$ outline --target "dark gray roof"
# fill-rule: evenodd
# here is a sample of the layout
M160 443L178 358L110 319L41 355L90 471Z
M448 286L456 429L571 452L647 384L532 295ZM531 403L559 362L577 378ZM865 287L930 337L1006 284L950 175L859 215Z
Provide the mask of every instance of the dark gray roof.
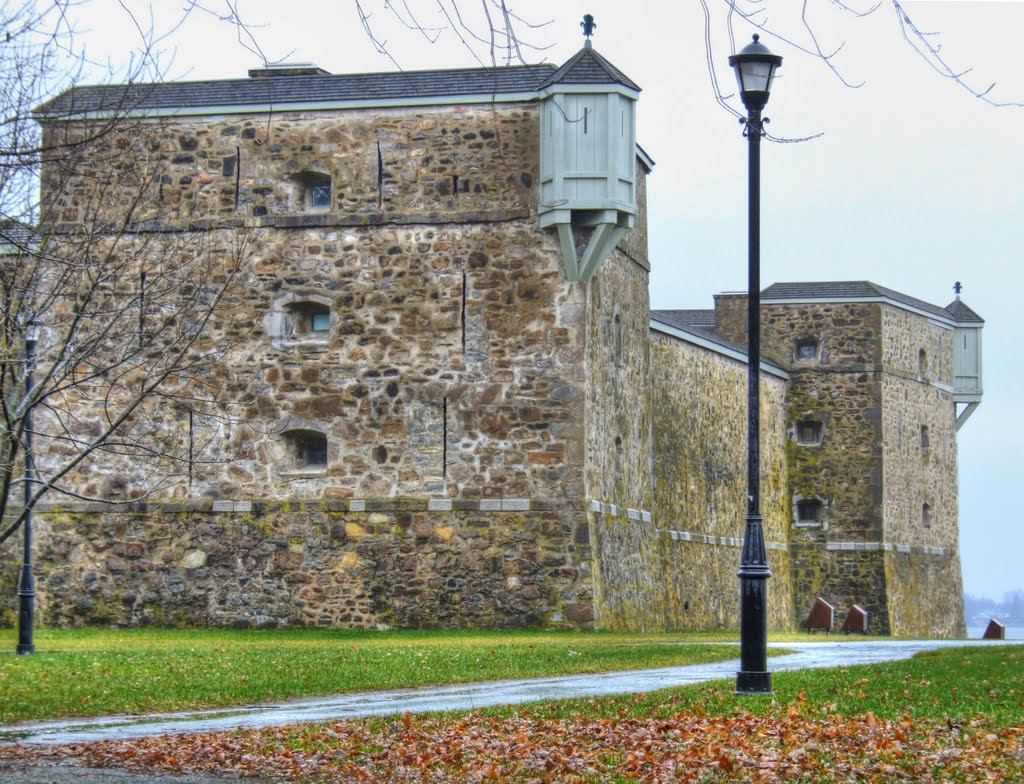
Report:
M699 329L713 332L716 325L716 317L714 309L703 309L699 310L651 310L651 317L659 321L681 329Z
M22 223L12 220L0 220L0 253L7 254L17 254L26 250L31 250L38 246L38 237L34 229Z
M595 51L591 46L587 45L550 76L541 86L545 88L555 84L599 84L618 83L635 90L640 91L639 87L623 73L602 56Z
M260 105L272 104L281 107L293 104L407 99L536 91L555 70L552 64L426 71L338 75L324 74L283 75L258 78L146 84L87 86L74 87L39 107L35 114L42 116L65 116L88 112L119 112L197 107Z
M946 310L955 318L957 322L966 323L985 323L983 319L957 297L953 302L946 306Z
M734 343L719 336L714 332L715 320L715 311L699 310L653 310L650 315L651 319L688 333L720 346L747 355L747 346Z
M793 299L861 299L870 300L882 297L901 304L948 319L952 314L946 309L938 306L868 281L834 281L830 282L792 282L776 283L763 290L761 294L761 301Z
M693 336L744 356L748 356L747 346L734 343L719 336L714 332L715 320L715 310L651 310L650 315L651 320L661 323L680 331L689 333ZM761 360L762 364L786 372L779 365L762 355Z

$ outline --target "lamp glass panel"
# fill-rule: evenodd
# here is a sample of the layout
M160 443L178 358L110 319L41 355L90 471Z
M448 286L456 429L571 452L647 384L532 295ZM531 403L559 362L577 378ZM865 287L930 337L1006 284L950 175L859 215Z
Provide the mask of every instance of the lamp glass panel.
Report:
M764 92L769 91L773 68L773 64L766 62L747 62L740 64L739 69L740 89L747 92L757 91Z

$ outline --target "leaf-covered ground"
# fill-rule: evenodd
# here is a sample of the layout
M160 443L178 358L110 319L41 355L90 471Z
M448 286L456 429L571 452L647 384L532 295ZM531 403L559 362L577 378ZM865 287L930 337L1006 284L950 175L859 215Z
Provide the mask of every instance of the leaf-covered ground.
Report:
M741 713L727 718L678 714L669 719L606 718L539 721L528 714L503 718L470 714L455 718L404 718L386 722L345 722L313 727L298 727L71 746L48 750L47 755L73 758L91 767L116 767L139 771L204 772L263 777L276 781L395 782L787 782L1020 782L1024 776L1024 728L991 729L982 720L962 727L876 719L872 713L859 718L803 718L798 710L784 718Z
M73 760L82 765L143 771L257 776L269 781L392 782L483 782L597 784L632 782L1006 782L1024 782L1024 648L1014 646L933 651L908 660L879 665L776 674L774 697L735 697L732 683L721 682L632 696L558 701L472 713L367 720L52 747L0 746L0 758Z

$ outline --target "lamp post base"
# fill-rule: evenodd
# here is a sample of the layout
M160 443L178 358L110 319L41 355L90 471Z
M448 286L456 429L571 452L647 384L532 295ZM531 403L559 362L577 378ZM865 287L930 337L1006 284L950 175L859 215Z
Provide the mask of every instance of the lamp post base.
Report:
M769 695L773 694L771 672L749 672L737 671L736 694L762 694Z
M34 615L35 581L30 561L23 564L17 593L19 600L18 631L18 642L16 650L16 655L30 655L35 653L34 638Z

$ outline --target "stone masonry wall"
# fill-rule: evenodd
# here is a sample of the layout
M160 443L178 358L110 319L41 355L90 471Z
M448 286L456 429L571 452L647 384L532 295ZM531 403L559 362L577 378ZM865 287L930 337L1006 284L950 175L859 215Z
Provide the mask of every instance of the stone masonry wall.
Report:
M884 359L886 370L882 384L884 485L883 506L885 541L901 548L885 552L890 624L894 635L962 636L965 632L959 546L955 410L952 391L953 330L919 315L891 307L883 308Z
M762 303L762 346L765 354L791 371L786 409L788 465L791 500L793 579L793 623L801 623L818 595L835 606L840 621L852 603L867 608L873 632L888 632L887 595L882 550L852 550L855 543L880 542L882 534L881 363L881 308L872 303L819 303L779 305ZM746 341L746 296L716 296L717 331L733 340ZM819 521L798 521L797 504L802 501L821 503ZM817 442L801 443L798 426L803 422L818 422L821 436ZM798 356L797 341L816 340L817 347L812 359ZM830 549L830 543L848 543L851 549Z
M651 409L654 444L654 489L650 517L631 517L628 509L605 510L599 515L597 547L602 558L597 578L603 621L613 615L619 628L638 629L735 628L738 617L738 568L746 507L746 365L662 334L651 331ZM787 504L783 414L785 382L766 374L762 399L763 508L773 576L768 584L770 627L789 630L791 600L785 511Z
M634 524L640 521L627 518L625 509L648 510L651 502L652 424L651 414L648 276L644 238L627 237L625 244L637 255L630 255L616 248L587 286L586 415L586 464L585 483L587 499L622 509L621 516L596 513L591 505L590 525L594 551L595 609L600 627L612 629L637 629L637 619L623 615L622 596L658 587L646 578L658 558L635 534ZM650 619L639 619L640 624L651 623ZM658 628L657 620L647 628Z
M859 303L804 304L763 306L765 353L790 367L791 377L787 413L790 484L792 499L794 579L794 621L801 623L818 595L835 606L840 621L853 603L868 609L872 632L885 633L888 629L885 574L880 551L829 549L830 542L863 543L882 540L882 477L880 369L881 317L878 305ZM821 502L819 522L798 520L799 501ZM821 431L818 443L802 443L798 433L802 422L820 422ZM817 351L813 358L798 357L797 341L817 340Z
M330 225L341 215L349 223L381 223L381 216L442 215L478 211L536 210L539 157L539 123L536 105L522 104L320 111L144 120L125 125L104 137L84 174L108 176L121 171L128 182L145 173L155 180L142 218L160 223L217 219L246 220L249 226ZM62 188L58 201L43 200L52 210L49 221L73 225L88 216L98 182L88 175ZM330 177L332 203L327 213L311 213L303 202L303 181L316 174ZM46 127L48 141L78 133L74 126L54 123ZM115 216L125 207L111 191L109 206ZM58 182L61 176L54 168L43 181ZM131 199L132 190L126 190L120 198Z
M188 493L192 497L236 499L373 497L422 494L445 497L578 497L582 494L584 290L565 281L557 242L536 223L537 108L515 103L477 108L459 107L175 119L150 123L141 138L110 141L163 169L159 219L145 225L150 231L186 226L246 240L248 299L221 326L236 348L224 360L221 385L236 390L227 421L193 421L195 444L208 444ZM311 214L294 194L299 174L328 174L333 188L331 209ZM310 471L297 460L286 434L302 430L327 436L328 466ZM296 309L310 303L330 308L330 330L316 334L293 329ZM73 222L90 192L85 180L69 187L61 217ZM100 495L108 482L86 472L78 477L79 488ZM171 207L189 203L187 214Z
M534 504L517 512L494 510L467 503L452 511L429 510L425 500L381 499L364 501L357 511L347 502L285 502L235 505L234 511L214 511L210 504L137 506L131 513L54 512L38 517L37 563L39 622L49 626L112 625L273 627L302 625L500 628L575 623L589 614L589 546L571 528L579 512L564 501Z

